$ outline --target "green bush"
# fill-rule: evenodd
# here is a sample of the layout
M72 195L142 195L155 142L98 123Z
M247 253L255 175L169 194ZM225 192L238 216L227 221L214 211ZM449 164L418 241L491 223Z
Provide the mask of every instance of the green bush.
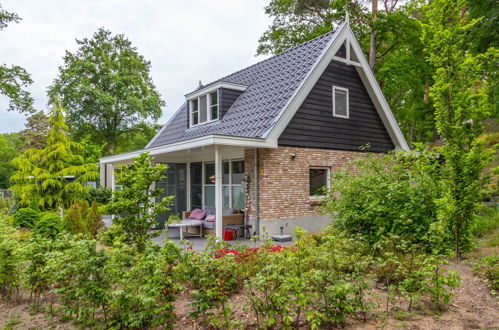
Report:
M52 213L48 213L41 217L41 218L36 224L33 231L38 234L44 237L54 239L60 232L62 228L62 222L60 216L57 214Z
M12 223L14 227L19 228L34 228L36 224L40 219L40 213L30 208L20 208L13 216L13 221Z
M483 207L480 211L475 217L472 228L472 232L475 237L482 237L487 234L490 233L499 227L499 210L494 206L492 207Z
M83 205L75 201L73 204L64 216L63 227L66 231L72 234L82 234L86 236L90 236L87 220L88 220L88 203L86 203L87 209Z
M496 295L499 290L499 254L494 254L487 257L483 258L476 262L473 269L475 273L481 276L485 277L492 290L492 294Z
M95 202L101 205L106 205L111 201L112 195L112 189L100 186L96 188L92 187L89 191L89 196L88 201L91 203Z
M415 243L423 243L429 248L436 246L432 240L444 236L446 227L440 227L444 232L432 230L432 224L437 222L437 207L434 201L439 196L440 190L438 183L439 164L431 155L423 154L417 157L388 155L382 157L368 156L355 162L355 168L338 172L333 175L331 182L331 189L322 208L324 212L332 215L336 218L335 225L353 234L361 234L371 245L390 234L395 234L403 237Z
M13 238L14 229L0 216L0 297L1 297L8 301L17 295L20 287L20 279L19 275L21 271L22 263L21 251L18 243Z

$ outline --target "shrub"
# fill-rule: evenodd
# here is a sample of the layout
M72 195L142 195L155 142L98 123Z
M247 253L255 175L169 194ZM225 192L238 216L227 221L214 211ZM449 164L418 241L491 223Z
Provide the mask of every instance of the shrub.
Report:
M14 227L19 228L33 228L40 219L40 213L30 208L24 208L20 209L14 214L12 223Z
M50 253L53 247L54 243L53 241L48 239L43 235L35 237L25 245L23 252L23 258L25 263L23 271L21 275L24 287L30 294L30 298L29 302L34 304L37 308L43 295L48 292L53 282L52 269L46 265L51 257ZM60 225L60 218L56 215L57 217ZM46 214L42 219L48 217Z
M499 212L495 206L493 207L483 207L481 211L475 217L474 222L472 228L472 232L475 237L481 237L493 231L499 227Z
M57 214L52 213L48 213L41 217L41 218L37 223L33 231L38 234L47 238L54 239L60 232L62 228L62 222L60 216Z
M476 262L473 269L475 273L481 276L484 276L492 290L492 294L496 295L499 290L499 254L494 254L487 257L483 258Z
M150 241L151 237L159 235L159 232L152 232L149 230L157 224L157 216L168 210L168 207L171 203L173 196L165 197L159 200L162 189L153 187L153 183L165 178L166 165L162 164L151 166L152 158L148 153L144 153L134 159L133 165L123 166L121 172L118 176L118 183L124 186L122 190L114 192L112 200L107 209L107 214L114 214L113 226L116 226L116 231L122 231L124 237L127 243L133 245L137 246L140 250L144 249L146 243Z
M87 236L89 235L87 220L87 217L85 217L88 213L87 209L82 206L77 202L74 202L70 209L65 213L63 224L63 228L70 233L75 234L83 234ZM87 205L88 208L88 202Z
M88 212L87 217L87 226L88 231L92 236L93 238L97 238L97 235L100 229L104 227L104 223L102 219L102 215L100 214L99 209L97 202L93 202L91 208Z
M112 189L100 186L96 188L92 187L89 191L89 196L88 201L91 203L95 202L101 205L105 205L109 203L111 201L112 195Z
M432 238L429 234L432 223L437 222L437 207L434 201L440 194L438 183L439 164L431 154L422 153L419 157L387 155L382 157L370 156L355 161L355 169L340 171L334 174L331 183L331 189L323 206L323 211L336 217L335 225L353 234L361 234L372 245L385 236L391 234L399 235L416 243L425 243L430 249ZM442 233L434 233L440 237Z
M0 296L8 301L18 294L20 282L19 275L22 263L21 252L19 248L19 244L13 239L12 234L14 233L15 229L10 226L4 218L0 217Z
M110 263L108 267L114 274L115 287L110 304L110 317L107 325L112 328L143 328L160 326L171 329L174 319L174 304L178 291L183 287L179 284L177 267L181 257L180 250L173 242L166 242L165 246L161 248L151 242L147 242L143 252L135 255L127 267L118 266L114 263ZM118 260L123 260L122 250L117 249ZM121 270L116 273L116 269Z

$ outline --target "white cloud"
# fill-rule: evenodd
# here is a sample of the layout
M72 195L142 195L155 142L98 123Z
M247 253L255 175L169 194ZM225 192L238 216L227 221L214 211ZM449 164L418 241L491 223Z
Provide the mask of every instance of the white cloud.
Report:
M30 89L37 109L46 109L46 90L56 76L66 50L74 51L77 46L74 38L90 37L99 27L105 27L115 33L124 33L142 55L152 63L151 76L167 105L159 122L164 123L184 101L184 95L196 88L199 79L206 83L250 65L262 59L255 57L257 41L270 22L263 8L269 0L227 0L211 1L193 0L189 1L133 0L126 1L114 0L46 0L1 0L2 8L16 13L24 19L18 24L12 24L0 32L0 63L21 65L31 74L34 82ZM24 128L24 115L6 111L7 99L0 94L0 132L18 131Z

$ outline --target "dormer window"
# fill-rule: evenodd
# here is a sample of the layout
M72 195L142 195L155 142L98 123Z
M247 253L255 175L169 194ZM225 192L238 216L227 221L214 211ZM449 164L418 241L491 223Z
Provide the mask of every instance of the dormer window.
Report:
M218 89L214 91L209 93L190 100L191 126L194 126L214 121L219 119Z
M186 99L189 111L189 127L192 127L220 120L240 94L248 87L243 85L220 81L205 87L201 86L195 91L186 95Z

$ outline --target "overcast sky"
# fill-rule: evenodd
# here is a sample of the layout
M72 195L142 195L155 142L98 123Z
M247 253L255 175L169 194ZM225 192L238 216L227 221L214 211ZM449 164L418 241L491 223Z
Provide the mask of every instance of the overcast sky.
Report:
M243 68L263 59L255 56L258 40L271 21L263 12L268 0L220 0L216 1L188 0L178 1L166 0L0 0L3 9L16 13L23 19L17 24L13 23L0 32L0 63L20 65L30 73L34 82L29 88L38 110L47 110L46 90L57 75L65 50L76 51L75 39L90 36L101 26L116 34L123 33L146 59L152 63L151 74L154 82L167 105L163 110L163 117L157 122L164 124L184 101L184 95L196 88L199 80L206 83ZM0 95L0 133L15 132L24 129L25 115L6 111L8 103L5 96Z

